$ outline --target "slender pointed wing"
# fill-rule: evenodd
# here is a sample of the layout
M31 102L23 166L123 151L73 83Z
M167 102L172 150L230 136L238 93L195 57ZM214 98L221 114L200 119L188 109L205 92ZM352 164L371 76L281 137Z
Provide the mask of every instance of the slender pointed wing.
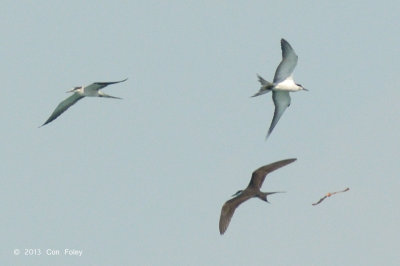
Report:
M85 87L85 90L88 91L97 91L109 85L110 85L123 82L127 80L127 78L125 79L120 81L110 82L95 82Z
M230 223L232 217L237 207L242 203L252 197L250 196L245 194L241 194L236 197L229 200L224 204L221 210L221 213L219 223L219 230L221 235L224 234L228 227Z
M79 93L75 93L60 103L59 104L48 119L42 126L43 126L53 121L70 107L76 103L78 101L83 98L85 97L78 94Z
M276 84L284 80L288 77L291 76L296 66L298 59L298 57L295 52L291 46L285 39L281 39L282 59L276 70L273 82Z
M269 173L274 171L297 160L296 158L290 158L292 159L287 159L275 162L271 164L263 166L259 168L253 172L251 180L248 186L249 187L259 190L264 182L265 178Z
M348 188L344 189L344 190L331 193L332 195L338 193L346 192L347 191L351 189Z
M291 99L288 91L273 91L273 95L272 96L275 106L274 116L267 134L266 138L268 138L274 128L283 114L287 107L290 106Z
M311 204L314 206L320 204L323 200L327 198L327 196L322 197L318 202Z

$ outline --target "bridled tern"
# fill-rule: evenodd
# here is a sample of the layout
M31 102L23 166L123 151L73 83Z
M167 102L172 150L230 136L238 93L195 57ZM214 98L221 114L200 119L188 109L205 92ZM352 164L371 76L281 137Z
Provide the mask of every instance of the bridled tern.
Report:
M293 158L279 161L268 165L263 166L254 171L252 175L251 180L249 184L245 190L240 190L234 194L232 199L226 201L222 208L219 223L219 230L221 235L224 234L237 207L242 203L253 197L257 197L266 202L268 202L267 197L269 195L281 192L261 192L260 189L267 175L275 170L293 162L298 159Z
M73 94L69 97L60 103L59 104L45 123L41 127L53 121L70 107L76 103L76 102L85 97L101 97L117 99L121 99L121 98L109 95L102 92L100 90L109 85L123 82L128 79L124 79L124 80L112 82L96 82L91 84L87 86L82 86L76 87L71 90L66 92L73 92Z
M313 206L317 205L322 202L322 201L328 197L329 197L335 194L345 192L349 190L349 188L347 188L341 191L334 192L330 192L328 193L317 202L312 204Z
M293 76L293 72L296 66L298 59L298 57L295 52L291 46L285 39L281 39L282 59L276 70L274 78L272 83L267 81L257 74L258 79L261 84L260 90L255 94L251 97L255 97L272 91L272 97L275 105L275 109L273 118L269 129L266 138L270 135L272 131L278 122L280 118L286 109L290 104L291 99L289 93L292 92L302 90L307 90L302 85L294 83Z

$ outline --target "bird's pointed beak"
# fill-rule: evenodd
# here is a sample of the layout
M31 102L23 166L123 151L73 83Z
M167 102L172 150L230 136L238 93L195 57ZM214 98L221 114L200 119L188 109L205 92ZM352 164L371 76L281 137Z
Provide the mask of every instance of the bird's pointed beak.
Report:
M309 91L309 90L303 87L303 90L308 91Z
M74 91L74 89L73 89L66 91L66 93L70 93Z

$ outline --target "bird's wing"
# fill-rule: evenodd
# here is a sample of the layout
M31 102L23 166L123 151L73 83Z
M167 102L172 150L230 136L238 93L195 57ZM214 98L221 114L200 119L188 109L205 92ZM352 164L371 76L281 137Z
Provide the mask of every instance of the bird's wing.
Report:
M109 85L110 85L123 82L127 80L127 78L125 79L120 81L110 82L95 82L85 87L85 90L88 91L97 91Z
M77 93L75 93L63 101L59 103L59 104L48 119L42 126L43 126L53 121L70 107L76 103L76 102L85 97Z
M296 66L298 59L298 57L295 52L291 46L285 39L281 39L282 59L276 70L273 82L276 84L284 80L290 76L291 76Z
M327 196L322 197L318 202L312 204L313 206L317 205L323 201L323 200L327 198Z
M328 193L331 195L333 195L339 193L345 192L349 190L349 188L346 188L346 189L339 191L333 192Z
M345 192L351 189L347 188L341 191L337 191L336 193L340 193Z
M232 217L237 207L242 203L250 198L251 198L251 196L243 194L241 194L236 197L226 201L221 210L221 213L219 223L219 230L221 235L224 234L228 227Z
M265 179L265 178L269 173L274 171L297 160L296 158L290 158L292 159L287 159L279 161L263 166L259 168L253 172L251 180L248 186L254 188L258 190L260 189Z
M275 109L273 118L269 129L266 137L267 139L283 114L286 109L290 104L291 99L288 91L273 91L273 93L272 97L275 105Z

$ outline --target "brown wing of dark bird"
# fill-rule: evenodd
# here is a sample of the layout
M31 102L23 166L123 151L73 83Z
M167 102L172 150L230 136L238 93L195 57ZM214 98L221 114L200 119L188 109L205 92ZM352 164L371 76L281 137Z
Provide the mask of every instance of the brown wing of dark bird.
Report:
M329 197L335 194L345 192L349 190L349 188L347 188L341 191L331 192L328 193L317 202L312 204L313 206L317 205L322 202L322 201L328 197Z
M254 196L248 194L244 194L245 192L244 190L243 193L227 201L223 206L221 210L221 213L219 223L219 230L221 235L225 233L225 232L228 227L232 217L236 209L240 204Z
M280 161L267 165L263 166L253 172L251 180L248 186L242 193L231 199L225 202L221 210L219 225L219 229L221 236L225 232L228 227L232 217L236 209L240 204L253 197L257 195L257 193L260 189L261 186L264 181L267 174L294 161L298 159L287 159ZM272 192L269 194L273 194L277 192Z
M298 159L292 158L294 159L289 159L283 160L267 165L263 166L259 168L253 172L251 180L247 188L251 187L259 190L261 187L264 181L266 176L271 172L280 168L297 160Z

